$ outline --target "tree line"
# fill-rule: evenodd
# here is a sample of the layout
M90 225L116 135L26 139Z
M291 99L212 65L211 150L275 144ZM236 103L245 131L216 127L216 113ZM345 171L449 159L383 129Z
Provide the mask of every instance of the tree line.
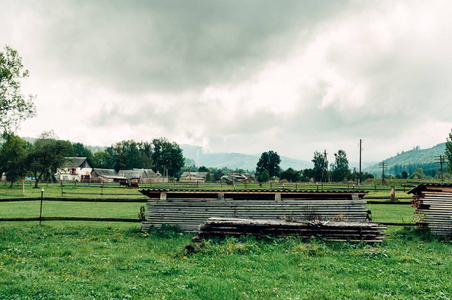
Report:
M266 182L272 179L286 180L290 182L307 182L311 181L318 182L331 182L357 181L359 176L356 172L352 172L349 167L349 164L345 150L340 150L334 154L335 160L330 166L328 161L326 153L322 153L318 151L314 151L314 156L312 160L313 164L313 168L309 168L302 170L294 170L293 168L289 168L286 170L281 170L280 165L281 160L277 152L271 151L263 152L256 166L256 176L259 182ZM361 181L375 177L371 174L365 173L361 175Z
M32 177L35 181L36 188L41 180L53 181L58 168L62 167L68 157L87 157L94 168L115 169L116 171L136 168L143 169L152 169L170 177L176 177L180 175L180 171L184 164L182 149L175 143L163 138L155 139L151 142L136 142L132 140L119 142L105 149L94 153L87 147L81 143L72 143L68 141L58 139L53 132L44 132L32 143L25 140L12 133L3 134L3 142L0 148L0 174L6 173L6 180L11 182L11 187L14 182L26 177Z

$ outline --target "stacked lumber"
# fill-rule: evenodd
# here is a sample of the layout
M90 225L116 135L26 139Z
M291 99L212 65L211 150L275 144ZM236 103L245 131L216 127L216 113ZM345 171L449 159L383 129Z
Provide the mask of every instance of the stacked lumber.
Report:
M215 237L234 236L255 236L259 237L270 236L277 237L296 236L308 240L313 236L320 237L329 241L378 243L383 241L384 237L383 231L387 227L374 223L339 222L321 221L304 221L294 222L270 220L257 220L245 219L223 218L210 218L199 226L198 234L193 240Z
M452 237L452 184L430 184L426 185L422 184L407 193L414 195L412 202L416 209L415 213L421 215L418 221L418 224L423 227L430 229L431 232L436 235Z
M310 220L364 222L368 222L368 211L366 207L366 201L361 199L363 194L321 192L307 193L292 191L286 194L282 194L277 191L258 191L254 192L246 191L227 192L221 191L189 191L185 193L181 191L173 192L152 190L143 192L150 197L145 214L145 219L142 223L142 230L147 231L151 227L159 228L164 224L177 226L185 231L196 232L199 225L211 217L223 218L257 219L280 220Z

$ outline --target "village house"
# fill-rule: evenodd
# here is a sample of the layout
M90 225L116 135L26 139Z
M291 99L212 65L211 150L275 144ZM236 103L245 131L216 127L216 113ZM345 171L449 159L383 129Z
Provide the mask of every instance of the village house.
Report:
M134 169L130 170L119 170L118 175L126 178L130 181L135 181L139 183L161 183L168 182L168 178L162 176L159 172L155 172L151 169Z
M206 177L208 173L209 172L183 172L180 177L179 182L196 182L203 183L206 181Z
M58 169L55 175L59 180L64 181L89 182L91 178L91 173L93 169L91 164L86 157L65 157L66 160L61 168Z
M127 177L119 176L118 174L114 169L110 169L94 168L91 174L92 181L97 182L102 182L100 183L107 182L105 183L114 182L123 182L127 181Z

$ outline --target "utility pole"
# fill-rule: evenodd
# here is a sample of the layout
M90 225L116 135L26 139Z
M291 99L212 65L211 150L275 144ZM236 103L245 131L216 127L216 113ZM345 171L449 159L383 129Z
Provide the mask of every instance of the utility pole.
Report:
M382 184L386 184L384 173L385 165L387 168L387 164L386 166L384 160L381 164L380 162L380 168L382 168Z
M322 178L321 180L323 183L325 171L327 171L328 166L327 157L327 153L325 148L324 153L323 167L322 170Z
M445 156L443 155L438 155L440 156L435 156L436 160L435 161L436 163L440 163L441 173L441 180L444 181L443 170L443 165L445 162Z
M361 178L362 174L361 171L362 155L362 139L360 139L360 141L359 148L360 146L359 153L359 172L358 183L358 187L361 183Z

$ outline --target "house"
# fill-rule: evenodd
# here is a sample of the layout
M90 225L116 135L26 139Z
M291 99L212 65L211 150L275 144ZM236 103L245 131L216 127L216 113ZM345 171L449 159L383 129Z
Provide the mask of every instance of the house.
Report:
M167 178L162 176L159 172L155 172L151 169L134 169L130 170L119 170L118 175L126 178L130 181L136 181L139 183L151 183L164 182L168 182Z
M121 182L128 181L126 177L119 176L117 172L113 169L108 169L94 168L91 174L92 180L96 182Z
M58 169L55 175L59 180L66 181L89 182L91 178L91 173L93 169L91 164L86 157L65 157L66 161L64 163L61 168Z
M208 173L209 172L183 172L180 177L179 182L198 182L203 183L206 181L206 177Z

